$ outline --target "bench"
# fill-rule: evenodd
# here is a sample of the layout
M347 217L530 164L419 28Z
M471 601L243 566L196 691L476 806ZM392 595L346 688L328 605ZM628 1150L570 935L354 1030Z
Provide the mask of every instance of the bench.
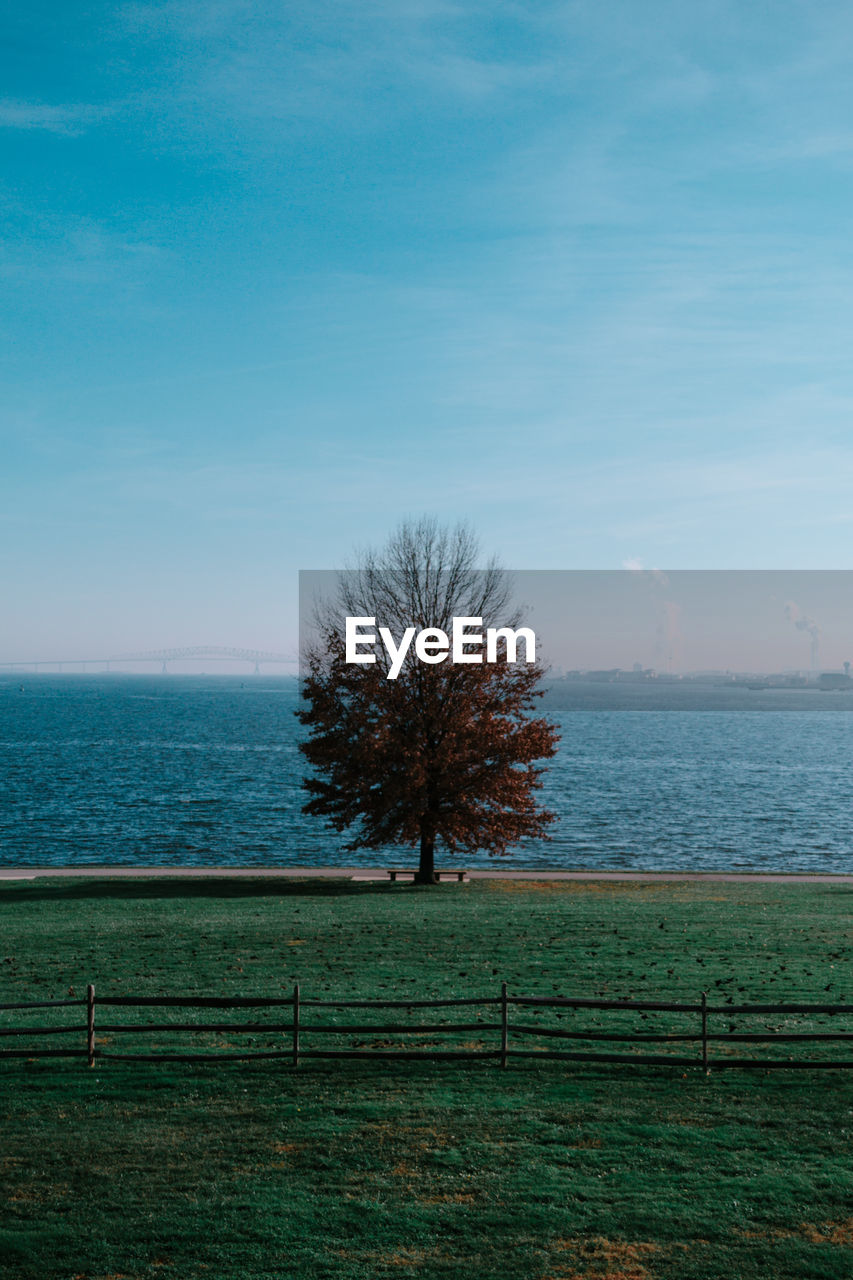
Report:
M455 876L459 882L463 881L464 877L468 874L467 870L453 869L435 869L434 874L437 881L443 876ZM396 868L392 869L386 869L391 880L395 882L398 875L410 875L414 877L418 874L418 869L412 868Z

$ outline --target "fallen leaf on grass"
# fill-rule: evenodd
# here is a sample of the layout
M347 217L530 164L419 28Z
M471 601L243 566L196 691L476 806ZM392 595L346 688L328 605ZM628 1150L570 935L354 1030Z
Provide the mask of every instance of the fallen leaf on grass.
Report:
M828 1222L818 1225L805 1223L801 1224L799 1229L808 1242L818 1244L827 1243L835 1245L853 1246L853 1216L842 1222Z
M616 1241L601 1237L574 1237L553 1241L551 1248L573 1252L575 1256L571 1263L558 1263L557 1268L542 1276L539 1280L651 1280L651 1274L643 1264L642 1259L653 1253L659 1252L660 1246L650 1242L632 1242Z

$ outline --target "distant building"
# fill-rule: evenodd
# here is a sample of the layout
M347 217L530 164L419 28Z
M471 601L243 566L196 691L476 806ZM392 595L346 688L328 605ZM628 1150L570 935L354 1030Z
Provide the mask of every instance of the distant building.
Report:
M853 689L853 681L849 674L838 672L827 672L820 674L818 680L818 688L825 691L833 691L849 689Z
M581 673L581 678L591 682L603 683L648 681L658 679L658 674L654 669L642 668L639 663L635 663L633 669L629 671L619 668L610 669L592 670Z

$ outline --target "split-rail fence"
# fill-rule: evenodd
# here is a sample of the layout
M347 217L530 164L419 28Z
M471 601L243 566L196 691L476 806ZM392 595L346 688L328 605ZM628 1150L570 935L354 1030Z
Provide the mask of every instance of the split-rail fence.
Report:
M788 1045L800 1052L805 1045L820 1045L824 1053L833 1043L849 1047L853 1030L836 1029L835 1018L850 1021L853 1005L832 1003L750 1004L710 1003L705 992L694 1003L559 996L509 995L504 982L499 995L440 999L305 999L296 984L290 996L99 996L97 1028L95 988L89 984L85 997L0 1004L0 1058L85 1058L90 1066L105 1060L193 1062L256 1059L286 1059L296 1068L303 1059L465 1060L492 1059L505 1068L511 1058L681 1067L789 1069L852 1068L850 1056L742 1057L732 1050L738 1045ZM267 1011L271 1020L235 1020L134 1022L111 1020L110 1010L129 1009ZM687 1023L677 1030L648 1030L626 1025L623 1017L614 1031L600 1025L558 1026L535 1020L542 1012L562 1018L601 1013L631 1015L647 1021L652 1014L671 1014ZM8 1025L7 1014L46 1010L83 1010L80 1020L42 1025ZM473 1021L414 1023L403 1016L430 1010L475 1009L482 1010ZM398 1020L385 1023L372 1021L336 1022L328 1018L347 1010L398 1010ZM211 1048L172 1048L172 1036L186 1034L230 1037ZM169 1038L169 1048L153 1042L147 1051L123 1051L113 1045L124 1036ZM742 1030L731 1019L740 1017L765 1020L760 1029ZM346 1046L317 1047L317 1036L328 1045L328 1037L349 1038ZM42 1047L41 1037L64 1037L61 1047ZM649 1052L647 1046L681 1047L682 1052ZM804 1029L791 1029L793 1018L813 1022ZM456 1037L456 1048L441 1047L445 1036ZM783 1028L767 1026L767 1018L784 1019ZM232 1037L247 1037L247 1042L234 1049ZM276 1020L276 1011L290 1011L287 1020ZM696 1047L690 1055L682 1051L688 1045ZM459 1036L476 1037L459 1044Z

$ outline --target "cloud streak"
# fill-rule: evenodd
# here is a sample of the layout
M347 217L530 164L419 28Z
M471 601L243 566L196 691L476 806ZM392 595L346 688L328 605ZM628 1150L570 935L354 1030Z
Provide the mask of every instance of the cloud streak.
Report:
M88 126L101 122L114 113L114 106L82 103L55 104L6 98L0 100L0 128L41 131L68 136L76 136L83 133Z

